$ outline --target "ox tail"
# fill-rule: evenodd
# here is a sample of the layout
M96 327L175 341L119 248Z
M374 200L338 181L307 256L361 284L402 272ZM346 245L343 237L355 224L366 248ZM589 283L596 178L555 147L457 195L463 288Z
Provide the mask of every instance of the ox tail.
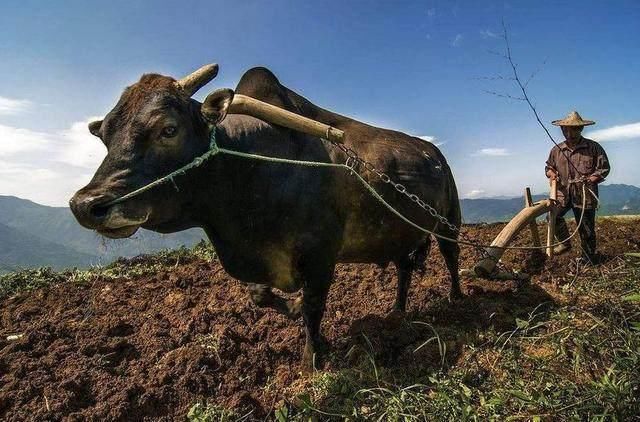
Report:
M447 175L445 193L447 206L443 215L450 223L459 229L461 227L462 219L461 206L455 181L453 174L446 160L443 164L443 166L446 170ZM445 225L441 224L438 227L437 232L451 238L458 238L459 230L454 231Z
M426 272L427 266L426 266L431 244L431 239L430 234L414 251L410 253L409 258L412 268L417 272L420 277L424 276Z
M446 170L448 176L446 182L446 186L445 191L447 207L444 211L443 216L453 225L460 228L462 220L461 209L457 188L452 172L445 160L443 164ZM429 234L425 239L410 255L412 266L421 276L425 276L427 260L430 250L432 240ZM457 239L459 234L458 230L452 230L444 224L438 224L436 232L450 238Z
M450 205L448 215L446 215L448 221L452 224L458 228L458 230L452 233L446 228L452 238L458 238L459 230L461 228L462 220L461 204L459 198L456 184L452 173L450 169L447 165L449 175L448 190L448 194L447 198Z

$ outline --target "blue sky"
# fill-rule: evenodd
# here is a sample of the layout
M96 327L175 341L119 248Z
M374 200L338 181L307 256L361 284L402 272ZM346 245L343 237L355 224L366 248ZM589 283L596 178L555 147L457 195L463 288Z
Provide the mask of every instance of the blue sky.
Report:
M361 1L217 1L183 2L167 1L53 2L8 0L0 4L0 194L16 195L51 205L64 205L72 192L87 182L105 152L101 143L87 134L86 123L92 116L103 116L115 103L124 87L136 81L144 72L157 72L179 77L204 64L216 61L220 66L219 76L196 96L200 98L218 87L234 87L244 71L256 65L268 66L287 85L319 105L368 122L417 135L435 137L453 169L462 197L518 195L527 184L539 193L547 189L542 167L552 145L524 103L488 95L486 90L518 94L512 81L481 79L510 74L506 61L488 51L502 51L501 18L506 19L516 61L524 78L537 69L541 69L527 87L545 122L562 117L574 109L598 123L590 132L607 149L613 169L607 183L640 184L640 106L640 1L531 1L387 2ZM560 139L560 130L552 126L552 134Z

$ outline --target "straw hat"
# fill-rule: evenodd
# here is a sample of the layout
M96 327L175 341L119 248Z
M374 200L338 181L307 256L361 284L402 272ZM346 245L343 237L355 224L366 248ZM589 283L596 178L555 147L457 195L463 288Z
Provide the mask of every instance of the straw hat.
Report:
M577 111L571 111L565 118L560 120L556 120L552 121L552 124L558 126L586 126L595 124L595 121L582 119L582 118Z

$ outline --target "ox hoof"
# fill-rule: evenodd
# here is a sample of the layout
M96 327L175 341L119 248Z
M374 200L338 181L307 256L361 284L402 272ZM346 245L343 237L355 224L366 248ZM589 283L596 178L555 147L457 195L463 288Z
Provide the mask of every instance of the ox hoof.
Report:
M385 319L389 321L400 321L404 319L406 315L406 311L405 310L398 307L394 306L387 314Z
M453 303L461 300L465 297L463 293L459 290L454 291L452 290L449 294L448 298L450 303Z
M315 369L316 369L315 364L315 354L308 355L305 353L302 360L301 365L301 371L303 375L311 375L313 374Z
M405 313L406 307L406 300L403 304L401 301L396 300L393 305L392 310L391 308L390 313L392 312L396 312Z
M305 347L305 351L302 358L301 367L301 371L303 375L312 375L316 370L320 370L322 368L321 353L308 351Z
M286 305L287 309L286 315L292 320L296 320L302 316L302 310L303 298L300 296L293 300L288 300Z
M304 350L301 365L301 372L305 375L309 375L314 373L314 371L322 369L324 362L324 358L327 354L328 350L328 343L323 337L313 346L306 344Z

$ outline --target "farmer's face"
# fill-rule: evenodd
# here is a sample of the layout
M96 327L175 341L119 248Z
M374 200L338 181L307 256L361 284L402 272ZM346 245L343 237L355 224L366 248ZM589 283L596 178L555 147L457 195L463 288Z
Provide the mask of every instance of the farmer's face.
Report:
M571 141L578 141L581 137L581 133L584 127L585 126L562 126L561 128L564 136L566 140Z

